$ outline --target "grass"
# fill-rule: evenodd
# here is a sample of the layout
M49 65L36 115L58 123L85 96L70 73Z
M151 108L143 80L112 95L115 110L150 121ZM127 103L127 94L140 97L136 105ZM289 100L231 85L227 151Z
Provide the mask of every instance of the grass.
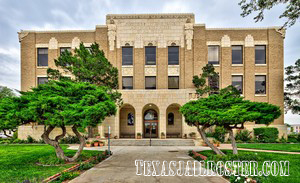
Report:
M300 144L238 144L237 147L240 148L258 149L265 150L270 150L283 151L296 152L300 152Z
M49 145L0 145L0 183L6 183L22 182L26 180L30 180L32 182L38 182L63 170L72 166L74 164L64 164L57 166L41 166L36 164L39 159L56 159L55 151L53 147ZM84 160L99 153L99 151L83 151L80 158ZM75 154L76 150L67 150L67 145L62 145L62 147L67 156L71 156Z
M300 176L300 165L299 167L300 161L300 155L285 154L271 153L261 152L243 151L239 151L239 157L245 157L250 155L260 157L257 159L258 163L258 171L261 171L263 163L263 161L288 161L290 162L289 167L289 176L269 176L264 178L260 177L262 183L275 183L273 182L279 183L294 183L299 182ZM204 151L198 152L208 157L208 159L214 159L212 158L218 156L213 153L213 151L207 150L208 151ZM232 150L223 150L224 153L228 154L232 154Z

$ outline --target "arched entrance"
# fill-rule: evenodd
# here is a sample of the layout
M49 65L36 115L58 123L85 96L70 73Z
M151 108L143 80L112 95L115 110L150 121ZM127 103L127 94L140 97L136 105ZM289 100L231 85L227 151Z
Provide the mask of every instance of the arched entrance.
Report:
M166 123L166 130L167 138L181 138L182 136L182 116L179 111L180 107L180 105L178 104L173 104L169 105L166 111L167 118Z
M119 133L120 138L135 138L135 110L133 106L129 104L124 104L121 108L119 114L120 120L120 135Z
M143 117L144 125L144 138L157 138L158 136L158 113L153 109L147 109L144 113L144 119Z

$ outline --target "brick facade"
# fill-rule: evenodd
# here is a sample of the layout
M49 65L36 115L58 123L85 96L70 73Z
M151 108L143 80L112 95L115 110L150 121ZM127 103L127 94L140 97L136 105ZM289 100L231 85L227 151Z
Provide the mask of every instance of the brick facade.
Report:
M157 14L107 15L106 25L97 25L95 30L35 31L22 31L18 33L21 45L21 90L26 91L33 87L37 86L37 77L45 77L47 68L55 68L54 59L60 56L60 47L70 47L73 51L82 41L87 47L94 42L99 43L107 58L119 71L119 79L120 89L124 102L124 110L119 109L117 115L106 119L97 129L102 137L107 131L107 127L111 126L113 136L120 137L121 133L144 133L144 113L146 108L156 108L158 115L158 137L163 132L180 133L180 136L189 135L190 132L196 132L196 129L186 125L183 118L178 112L178 107L195 98L195 91L192 81L192 77L201 73L201 68L208 63L208 45L219 45L219 65L214 65L220 76L220 84L222 88L231 84L233 75L243 75L243 94L245 98L253 101L268 102L280 106L283 111L283 80L284 69L283 50L284 32L277 27L257 28L208 28L203 24L195 24L194 14L187 14ZM125 44L133 47L133 66L122 66L122 48ZM243 64L236 65L232 64L231 45L243 45ZM145 65L145 46L151 45L156 46L156 65L149 66ZM266 94L261 95L255 94L255 75L266 75ZM168 48L171 44L179 47L179 65L168 65ZM255 45L266 45L266 64L255 64ZM48 48L48 67L43 67L37 66L37 48ZM145 76L152 76L156 76L156 90L145 90ZM133 90L122 90L122 76L133 76ZM168 90L168 76L179 76L179 89ZM280 129L280 135L286 135L286 130L284 123L284 114L272 124ZM134 111L134 126L127 127L126 109ZM167 116L171 110L176 115L174 126L168 126ZM35 130L34 137L39 139L41 132ZM250 129L258 125L250 124L246 127ZM28 127L20 127L21 130L29 131ZM20 133L22 138L26 138L25 133Z

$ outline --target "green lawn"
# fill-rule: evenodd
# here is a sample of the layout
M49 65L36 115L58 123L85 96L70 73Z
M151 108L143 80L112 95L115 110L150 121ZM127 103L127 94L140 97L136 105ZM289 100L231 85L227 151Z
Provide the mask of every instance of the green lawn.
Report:
M260 171L262 167L263 161L288 161L290 162L289 167L289 172L290 176L270 176L263 178L261 176L261 181L264 183L294 183L299 182L300 178L300 155L285 154L273 153L260 152L244 151L239 151L239 156L245 157L248 155L249 158L249 154L253 156L258 157L258 171ZM208 151L204 151L198 152L208 157L208 160L213 159L213 156L218 157L212 152L214 151L206 150ZM224 153L228 154L232 154L232 150L223 150Z
M254 149L271 150L283 151L296 152L300 152L300 144L255 144L249 143L251 144L238 144L237 146L240 148L249 148Z
M8 183L21 182L25 180L29 180L32 182L40 182L44 179L61 171L72 166L72 164L56 166L41 166L36 164L39 158L48 159L54 159L55 155L55 151L53 147L49 145L0 145L0 183ZM86 159L91 156L99 154L99 151L82 151L82 158ZM68 156L75 154L76 151L72 150L66 150L67 146L63 145L62 147Z

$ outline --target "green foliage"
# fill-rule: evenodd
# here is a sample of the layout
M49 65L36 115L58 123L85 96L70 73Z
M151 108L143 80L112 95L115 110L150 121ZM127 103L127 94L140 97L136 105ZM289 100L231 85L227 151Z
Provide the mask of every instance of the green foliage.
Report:
M288 137L288 142L295 143L300 143L300 134L298 134L292 133L294 134L289 134Z
M62 182L67 180L71 180L79 176L81 174L78 172L62 172L61 175L58 180L54 181L55 182Z
M246 129L242 130L239 130L236 134L235 138L237 141L248 142L251 140L251 132L250 132Z
M225 136L227 132L225 128L221 126L217 126L215 129L214 133L213 131L213 136L214 138L222 143L224 143L225 139Z
M254 134L258 141L264 143L275 143L278 138L278 136L279 132L277 128L271 127L263 127L261 128L254 128L253 131L254 129Z
M65 164L65 161L57 158L58 157L52 156L48 157L42 157L38 159L38 162L43 165L56 165Z
M249 15L254 12L258 12L258 13L254 18L255 22L262 21L264 18L264 11L272 9L275 6L281 4L286 4L286 6L284 12L278 17L281 18L285 18L286 20L283 26L284 27L289 27L295 24L300 15L300 1L298 0L290 0L292 1L286 0L279 1L269 0L241 0L239 4L240 5L243 12L241 14L242 17L245 17Z
M0 126L9 124L11 128L32 121L37 121L39 124L50 125L54 127L58 127L68 125L75 125L78 127L84 128L88 126L95 126L103 121L107 117L116 113L116 106L109 93L107 93L105 88L84 82L56 81L51 81L46 84L40 85L36 88L33 88L33 91L23 92L21 97L9 99L8 101L5 100L0 103Z
M284 97L285 105L285 109L286 111L290 110L292 113L296 114L300 114L300 102L299 98L300 90L299 92L300 84L300 59L298 59L293 67L293 65L292 65L285 68L285 75L287 76L285 80L287 83L285 89Z
M93 43L90 48L85 48L82 42L79 47L75 49L74 54L68 51L63 52L59 58L54 60L56 66L62 69L71 73L75 78L74 80L77 82L88 82L92 84L95 84L99 86L106 86L106 88L111 94L113 100L117 102L121 103L121 94L112 90L118 89L118 69L111 64L107 59L97 43ZM63 76L63 74L57 69L52 69L50 67L47 71L48 75L51 79L57 79L65 81L70 79Z
M33 143L37 142L34 138L29 135L27 137L27 142L29 143Z
M61 139L60 142L62 144L79 144L80 142L78 137L76 136L67 135L67 136Z
M218 82L219 84L219 76L217 72L215 72L215 69L213 65L209 64L206 65L206 66L202 68L202 74L200 74L200 77L196 75L194 76L192 81L194 85L197 89L196 88L196 92L199 96L203 96L203 95L208 93L211 94L218 93L219 89ZM208 80L208 85L207 83Z
M93 167L94 165L91 163L81 163L79 167L79 170L87 170Z

